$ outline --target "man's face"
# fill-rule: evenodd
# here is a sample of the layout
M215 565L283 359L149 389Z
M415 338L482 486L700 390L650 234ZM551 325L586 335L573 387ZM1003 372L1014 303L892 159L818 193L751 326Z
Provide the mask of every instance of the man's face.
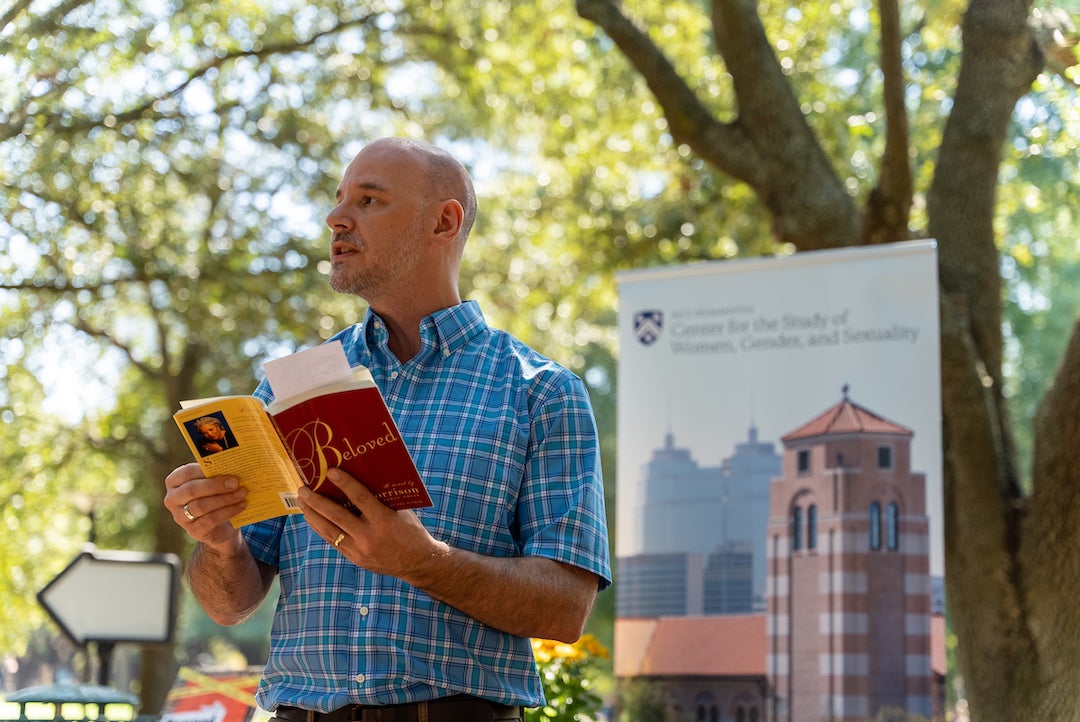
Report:
M334 290L361 296L370 301L400 284L418 285L421 279L409 276L417 267L423 254L425 218L422 212L425 180L423 168L416 159L397 147L375 143L362 150L347 168L337 193L337 205L325 219L332 232L330 285Z

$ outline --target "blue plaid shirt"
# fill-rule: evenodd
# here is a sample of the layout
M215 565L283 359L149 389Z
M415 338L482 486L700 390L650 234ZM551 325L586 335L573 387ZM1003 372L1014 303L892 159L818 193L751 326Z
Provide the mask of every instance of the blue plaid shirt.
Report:
M426 317L421 325L422 350L404 365L388 350L386 326L369 310L363 322L338 334L351 364L370 368L434 501L434 507L416 511L431 535L456 547L491 556L540 556L580 567L599 575L601 589L611 582L598 437L586 390L578 377L501 331L488 327L476 302L467 302ZM512 705L537 706L544 701L529 639L497 631L436 600L399 579L370 572L351 563L318 536L298 514L243 527L243 534L255 558L278 569L282 590L271 633L270 652L256 700L269 711L281 704L325 712L350 704L396 704L465 693ZM272 398L265 382L254 392L263 400Z

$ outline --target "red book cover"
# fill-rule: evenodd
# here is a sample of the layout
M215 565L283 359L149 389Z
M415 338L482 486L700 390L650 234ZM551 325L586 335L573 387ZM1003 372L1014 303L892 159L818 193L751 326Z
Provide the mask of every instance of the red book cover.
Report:
M325 477L329 468L340 467L365 485L381 502L396 510L432 506L432 502L394 421L377 387L370 385L336 390L298 402L271 415L283 442L292 457L303 480L313 490L348 505L348 498Z

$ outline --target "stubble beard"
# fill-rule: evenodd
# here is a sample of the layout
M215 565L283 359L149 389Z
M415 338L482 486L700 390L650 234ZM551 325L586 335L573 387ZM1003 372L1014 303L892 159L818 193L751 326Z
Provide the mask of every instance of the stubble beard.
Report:
M331 259L331 270L329 280L330 287L336 292L362 296L368 285L362 270L350 273L347 267L348 257L344 260ZM350 233L334 234L334 241L340 240L349 243L357 249L354 253L358 255L367 253L367 246L362 240Z
M347 266L352 255L340 261L332 261L329 284L334 291L357 296L369 301L382 289L387 288L417 263L420 257L419 238L419 222L414 222L403 236L398 247L392 255L385 255L370 267L351 270ZM355 255L360 256L372 253L369 247L360 237L350 233L341 233L334 238L349 243L357 249Z

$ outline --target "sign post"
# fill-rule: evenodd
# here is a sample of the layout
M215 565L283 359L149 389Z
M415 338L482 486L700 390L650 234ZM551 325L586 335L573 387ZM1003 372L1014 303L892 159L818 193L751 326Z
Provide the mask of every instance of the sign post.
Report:
M116 643L162 643L171 641L174 633L175 605L180 563L176 555L118 551L101 551L88 544L77 557L37 594L38 601L69 638L83 648L90 642L97 643L100 666L97 683L107 685L112 650Z

